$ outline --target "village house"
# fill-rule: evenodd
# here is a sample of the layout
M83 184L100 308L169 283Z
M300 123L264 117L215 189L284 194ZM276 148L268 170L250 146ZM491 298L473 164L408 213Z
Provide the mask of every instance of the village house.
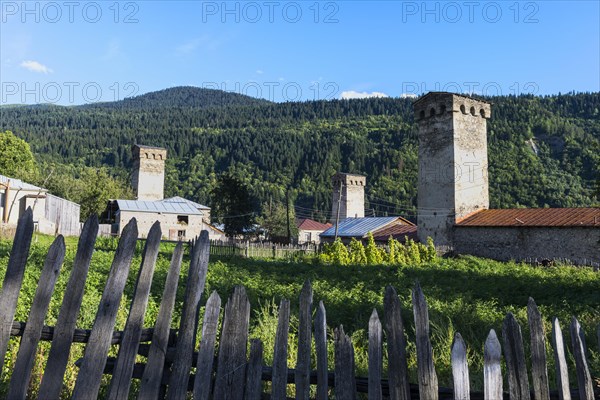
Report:
M298 230L298 244L305 244L309 243L316 244L320 244L320 237L319 235L328 229L332 226L329 222L325 224L311 219L306 218L304 219L298 219L296 223Z
M133 145L134 164L132 174L132 184L137 200L128 200L118 199L109 201L106 209L101 218L102 222L100 229L102 234L120 235L122 231L131 218L136 218L138 227L138 234L140 238L146 238L151 227L156 221L160 221L163 238L170 240L188 240L199 236L202 230L208 230L210 239L217 240L225 240L224 232L213 226L210 222L210 208L206 206L178 196L164 199L164 165L167 154L166 149L151 146Z
M30 207L32 208L35 227L38 232L51 235L61 234L65 236L78 236L80 232L80 205L65 199L50 194L48 190L22 181L22 180L0 175L0 211L1 225L9 227L16 227L19 217Z

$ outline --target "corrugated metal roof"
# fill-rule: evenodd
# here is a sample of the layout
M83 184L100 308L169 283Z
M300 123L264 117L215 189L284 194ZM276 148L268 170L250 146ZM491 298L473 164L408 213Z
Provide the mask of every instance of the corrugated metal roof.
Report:
M405 237L417 241L417 226L413 225L408 225L392 224L381 229L377 231L373 232L374 240L380 242L385 241L387 242L390 236L399 241L404 242Z
M47 190L34 185L22 181L22 180L5 176L0 174L0 183L3 185L7 185L10 179L10 189L20 190L19 189L23 190L38 191L47 192Z
M174 202L176 203L181 202L185 202L198 209L210 210L210 207L208 207L199 203L183 198L179 196L176 196L162 200L164 202Z
M501 209L483 210L467 217L456 224L459 226L517 226L540 227L552 227L583 226L600 227L600 207L591 207L587 208L545 208L523 209Z
M302 219L298 220L297 225L299 230L323 231L329 229L332 225L328 223L326 224L306 218L307 219Z
M400 217L366 217L364 218L349 218L339 223L338 232L338 237L365 237L370 232L378 230L395 221ZM319 235L322 237L335 237L335 225Z
M121 211L146 212L151 213L164 213L171 214L194 215L202 215L201 211L189 204L185 202L148 201L132 200L116 200L118 207Z

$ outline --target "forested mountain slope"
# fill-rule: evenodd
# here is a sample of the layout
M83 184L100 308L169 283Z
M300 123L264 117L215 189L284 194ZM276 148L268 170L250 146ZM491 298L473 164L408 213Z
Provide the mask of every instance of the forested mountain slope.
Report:
M30 143L39 160L96 166L105 165L125 179L131 165L130 147L134 143L165 147L169 150L166 179L166 195L180 195L205 204L212 204L211 194L218 174L227 171L233 172L250 184L256 198L256 212L262 203L283 201L289 187L299 217L328 218L331 199L330 177L337 171L367 174L366 204L376 215L397 214L413 216L416 208L417 158L417 128L412 115L412 100L395 98L298 102L277 104L230 93L187 87L170 89L118 102L74 107L10 107L1 109L0 130L10 130ZM598 204L597 189L600 172L600 93L585 93L541 97L527 96L510 96L486 98L493 103L492 116L488 123L490 190L492 207L582 206Z

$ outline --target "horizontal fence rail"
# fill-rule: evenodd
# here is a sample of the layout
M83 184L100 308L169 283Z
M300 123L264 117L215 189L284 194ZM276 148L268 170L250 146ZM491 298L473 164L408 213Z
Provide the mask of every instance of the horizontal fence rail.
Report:
M324 303L313 304L312 284L306 280L297 300L282 299L279 307L272 366L263 365L264 346L259 340L249 338L251 307L245 288L237 285L222 308L219 293L213 292L206 303L203 321L199 321L200 300L204 292L209 258L213 248L206 231L189 248L190 267L186 282L182 315L178 329L171 329L175 298L184 249L181 243L175 248L166 281L156 327L142 330L161 234L159 223L154 225L146 242L124 332L114 331L116 314L130 268L137 238L137 222L132 218L120 238L92 330L75 328L90 259L97 235L98 221L92 217L85 225L56 327L43 326L43 322L65 252L64 242L60 235L50 248L27 322L14 322L15 309L33 233L32 213L27 211L19 222L0 296L0 353L3 364L10 337L21 337L14 371L10 377L9 392L11 400L25 398L31 377L33 359L40 340L51 341L51 351L41 383L49 392L40 392L40 398L59 396L71 343L86 343L84 355L75 364L79 369L72 398L96 398L105 375L110 375L106 396L114 399L127 397L133 379L138 380L139 399L186 399L260 399L264 395L283 400L293 391L297 399L307 399L312 391L316 398L356 399L360 392L372 400L385 398L433 400L438 399L598 399L590 371L585 337L579 321L575 317L569 322L570 343L565 343L560 322L555 318L549 335L544 330L542 317L533 299L526 304L530 338L524 338L519 322L511 313L507 314L500 333L490 330L483 351L484 371L469 371L467 352L474 352L457 332L451 347L447 349L451 359L454 388L439 387L430 337L427 299L417 281L412 291L412 312L415 324L417 382L408 383L407 344L402 314L399 298L393 286L385 288L382 320L375 309L364 325L368 330L368 377L356 376L354 345L343 326L335 327L333 345L334 363L328 361L327 314ZM295 368L288 368L291 304L298 305L297 348ZM553 387L548 380L546 350L548 339L553 351L557 380ZM483 375L484 391L476 393L470 389L470 372ZM525 340L530 340L531 364L526 363ZM119 348L116 357L109 357L109 349L115 343ZM575 362L570 364L565 356L568 345ZM386 377L383 368L384 351L387 352L388 368ZM60 362L54 360L56 346L61 346ZM195 346L198 327L202 329L202 340ZM569 382L569 370L574 371L576 382ZM254 246L247 245L236 249L248 251ZM310 360L314 345L317 360Z

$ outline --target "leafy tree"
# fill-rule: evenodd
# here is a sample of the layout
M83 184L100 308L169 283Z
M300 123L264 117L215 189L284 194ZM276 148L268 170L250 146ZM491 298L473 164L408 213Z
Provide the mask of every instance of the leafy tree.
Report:
M254 220L254 213L253 202L248 185L238 176L231 172L227 172L218 176L217 180L217 184L212 194L214 199L213 204L214 211L212 219L216 221L224 224L224 230L227 236L231 237L242 234L246 234L253 228Z
M375 243L374 238L372 232L369 232L367 238L367 245L365 248L366 259L368 265L375 265L382 264L384 260L382 248L381 250Z
M29 145L26 141L17 137L10 131L0 132L0 173L9 177L27 180L32 179L36 169L35 161Z
M288 207L282 203L278 202L276 203L263 203L262 207L263 213L256 221L266 232L270 238L286 238L288 234L288 221L289 223L289 230L291 237L298 237L298 229L295 223L295 216L294 207L289 206L289 219L288 216Z

